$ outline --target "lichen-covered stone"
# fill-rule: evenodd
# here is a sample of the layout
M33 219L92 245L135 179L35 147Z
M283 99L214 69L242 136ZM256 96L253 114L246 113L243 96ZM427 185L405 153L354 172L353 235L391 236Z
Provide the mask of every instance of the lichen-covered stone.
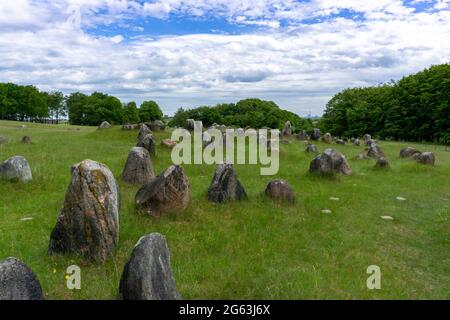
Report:
M71 253L80 255L88 260L97 261L104 261L113 251L118 242L119 234L119 197L118 188L114 177L110 170L103 164L90 160L85 160L72 167L72 178L66 193L64 204L58 217L56 225L51 234L49 246L49 254L56 254Z
M0 165L0 179L15 182L27 182L32 180L32 174L30 166L28 162L24 157L20 156L15 156L8 159L1 164Z
M208 191L208 199L213 202L219 203L231 200L242 200L247 199L247 195L244 188L238 179L235 171L232 164L219 164L216 169L215 173Z
M424 152L416 155L415 160L419 163L429 165L435 165L435 157L433 153L431 152Z
M142 147L146 149L150 154L151 156L155 156L156 154L156 141L153 135L151 134L147 134L137 143L137 147Z
M407 147L400 150L400 157L403 158L408 158L412 157L416 154L420 154L421 152L418 150L412 147Z
M278 179L279 180L274 180L269 182L266 188L265 193L268 197L278 200L281 200L293 203L295 202L295 195L292 189L286 181Z
M141 212L154 216L159 216L163 214L178 211L182 211L186 209L189 203L189 181L182 168L183 167L172 165L162 173L140 188L136 196L136 205Z
M122 175L122 180L129 183L134 184L144 184L150 181L155 176L154 174L153 167L149 152L145 148L139 147L134 147L130 150Z
M323 153L319 155L311 161L309 171L314 172L320 174L326 174L341 173L347 175L351 175L352 171L344 155L337 151L333 149L326 149Z

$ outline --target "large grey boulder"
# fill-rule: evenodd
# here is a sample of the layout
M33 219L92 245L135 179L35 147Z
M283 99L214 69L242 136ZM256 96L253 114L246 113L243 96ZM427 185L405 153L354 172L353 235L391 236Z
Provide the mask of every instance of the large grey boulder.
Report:
M105 121L103 121L98 127L98 129L107 129L111 127L111 124L109 122Z
M41 286L37 278L31 269L27 265L16 258L10 257L5 260L0 262L0 300L43 300L44 298Z
M32 175L30 166L28 162L24 157L20 156L15 156L8 159L1 164L0 165L0 179L15 182L27 182L32 180Z
M130 150L122 175L122 180L129 183L134 184L144 184L150 181L155 176L152 163L149 152L145 148L139 147L134 147Z
M408 158L412 157L416 154L420 154L421 152L418 150L412 147L407 147L400 150L400 157L403 158Z
M113 251L118 242L119 236L119 196L117 184L113 175L106 165L90 160L85 160L72 167L72 178L66 193L64 204L58 217L56 225L51 234L49 246L49 254L56 254L71 253L80 255L90 261L104 261Z
M149 130L156 131L162 131L164 130L166 126L164 122L161 120L155 120L155 121L147 123L147 126L151 129Z
M319 140L321 137L321 133L320 129L316 128L314 128L310 138L315 141Z
M269 182L266 188L265 193L267 196L273 199L286 201L292 203L296 202L295 201L295 195L292 189L286 181L284 180L277 179Z
M287 121L284 126L283 130L282 131L282 136L285 137L291 137L293 133L292 126L290 121Z
M341 173L347 175L351 175L352 171L344 155L343 156L340 152L333 149L326 149L323 153L319 155L311 161L309 171L317 173L322 175L325 174Z
M151 134L147 134L137 143L137 147L142 147L146 149L150 154L151 156L155 156L156 154L156 141L153 135Z
M431 152L425 152L417 154L416 155L415 153L414 158L418 163L430 165L435 165L435 157L433 153Z
M372 139L370 134L366 134L363 136L363 140L366 145L368 145L369 141L373 140Z
M188 207L189 201L189 181L182 168L183 167L172 165L161 174L154 178L143 186L141 188L136 195L135 201L138 209L142 212L152 216L160 216L163 214L178 211L183 211Z
M215 173L208 191L208 199L213 202L220 203L230 200L240 200L247 199L247 195L244 188L238 179L235 171L232 164L219 164L216 169Z
M152 132L146 124L141 124L141 126L139 130L138 137L137 139L138 143L148 134L152 134Z
M170 255L166 240L164 236L158 233L152 233L141 238L137 243L134 248L130 258L126 264L120 280L119 293L122 299L127 300L180 300L180 295L176 288L175 281L172 275L170 260Z
M366 155L368 157L377 159L385 156L383 151L381 149L376 143L372 141L369 146L367 150Z

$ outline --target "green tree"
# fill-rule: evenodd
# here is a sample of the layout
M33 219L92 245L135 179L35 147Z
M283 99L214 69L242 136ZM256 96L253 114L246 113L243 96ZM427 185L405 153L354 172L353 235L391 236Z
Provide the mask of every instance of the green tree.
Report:
M144 122L148 122L156 120L161 120L163 116L163 114L158 104L154 101L144 101L141 105L139 109L139 113L140 121Z
M126 124L133 124L138 123L140 122L139 111L135 102L128 102L124 107L123 123Z

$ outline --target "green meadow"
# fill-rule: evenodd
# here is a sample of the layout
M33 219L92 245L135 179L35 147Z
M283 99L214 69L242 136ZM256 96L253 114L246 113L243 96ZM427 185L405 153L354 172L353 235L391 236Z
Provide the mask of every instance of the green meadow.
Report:
M47 299L116 299L122 270L136 242L142 235L157 231L166 236L171 254L172 270L181 296L186 299L450 299L450 148L444 146L381 141L380 145L391 163L391 169L386 171L374 169L375 160L352 160L365 149L351 145L332 145L347 157L353 170L353 176L320 177L308 174L309 163L314 156L305 152L305 143L294 139L288 144L280 144L280 170L276 176L261 176L259 165L236 165L236 171L249 196L247 201L217 205L207 201L206 194L216 167L207 165L183 165L190 182L190 205L186 211L155 218L138 213L133 200L139 187L127 184L119 179L129 151L136 143L137 131L124 131L117 126L101 131L94 127L30 124L24 129L19 122L0 121L0 135L9 138L8 143L0 145L0 162L16 154L26 157L32 168L33 180L25 184L0 181L0 261L13 255L28 264L40 281ZM47 251L50 233L54 226L70 180L70 166L85 159L91 159L106 164L115 176L120 188L120 239L114 255L104 264L90 264L75 256L48 256ZM295 205L274 202L263 195L267 183L274 178L286 179L295 191L297 200ZM434 167L399 158L400 148L411 145L422 151L434 151L437 161ZM170 136L170 130L156 134L159 147L153 161L155 172L160 173L171 164L170 151L161 149L158 142ZM67 290L65 278L66 268L73 264L81 266L82 290ZM381 290L369 290L366 285L367 267L374 264L381 268ZM23 135L31 136L32 145L21 144ZM319 152L331 146L318 142ZM394 220L383 220L380 216L392 216ZM321 213L325 209L331 210L330 214Z

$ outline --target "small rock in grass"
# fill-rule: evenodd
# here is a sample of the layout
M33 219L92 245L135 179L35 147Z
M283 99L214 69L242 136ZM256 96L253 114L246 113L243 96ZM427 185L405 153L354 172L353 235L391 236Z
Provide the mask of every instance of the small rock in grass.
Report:
M396 197L397 200L402 201L406 201L406 198L402 197Z
M331 210L327 209L323 209L321 212L325 214L330 214L333 212Z
M20 221L29 221L34 219L31 217L23 217L25 218L21 218Z
M380 217L384 220L394 220L394 218L390 216L382 216Z
M330 197L329 200L334 201L338 201L341 199L337 197Z
M22 143L25 144L31 144L31 138L28 136L24 136L22 139Z

